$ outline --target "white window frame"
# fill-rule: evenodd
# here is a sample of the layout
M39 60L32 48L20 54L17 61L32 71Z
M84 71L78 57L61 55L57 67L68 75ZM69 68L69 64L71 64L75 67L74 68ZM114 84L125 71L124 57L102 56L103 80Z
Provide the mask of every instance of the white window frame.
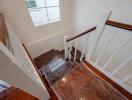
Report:
M47 6L47 4L46 4L46 0L43 0L45 4L45 7L37 7L37 3L36 0L35 1L36 2L36 7L33 7L32 8L30 7L30 8L28 8L30 13L31 11L36 11L40 9L42 9L45 8L46 9L46 15L48 20L48 23L44 23L39 25L34 25L34 26L41 26L41 25L45 25L50 23L56 22L61 20L61 14L60 14L60 0L59 0L59 5L58 6ZM48 8L58 7L59 8L59 13L60 15L59 18L55 18L55 19L50 20L49 14L48 14ZM33 24L35 24L34 22ZM28 2L28 3L30 3ZM32 21L34 21L32 20ZM27 1L27 0L26 0ZM29 4L30 5L30 4ZM32 16L31 16L32 17Z
M25 0L28 2L29 8L27 9L31 9L36 7L31 7L30 2L29 4L29 0ZM37 1L35 0L34 0L35 2ZM36 5L37 7L37 4Z

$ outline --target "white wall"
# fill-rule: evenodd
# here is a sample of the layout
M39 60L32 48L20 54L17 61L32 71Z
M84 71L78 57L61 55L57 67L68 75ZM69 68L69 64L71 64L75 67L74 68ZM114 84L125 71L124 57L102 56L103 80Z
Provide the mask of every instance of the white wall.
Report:
M111 15L111 19L126 23L131 24L132 22L132 12L131 14L132 8L132 1L130 0L74 0L73 7L74 10L73 11L74 20L73 23L75 27L74 26L75 30L74 31L78 33L83 31L92 26L96 24L102 12L109 11L107 10L112 10L113 12L112 17Z
M10 25L11 24L7 22L9 21L5 19L6 20L6 24L8 31L10 39L10 41L12 45L14 53L14 54L11 59L14 64L10 64L9 67L13 68L13 66L15 67L14 70L10 69L9 71L8 69L10 68L6 68L7 70L6 70L8 74L8 75L3 74L2 76L5 76L5 82L7 79L7 82L11 82L12 85L21 89L43 100L43 99L48 100L50 97L44 85L32 63L26 52L23 47L21 43L15 34L15 33L12 29ZM22 75L22 77L25 77L27 75L26 80L30 80L28 81L24 81L27 83L21 83L24 82L23 79L18 77L21 72L25 72L22 74L26 74L26 75ZM13 79L12 76L12 70L14 73ZM18 75L17 77L14 76ZM30 77L31 79L31 80L29 79ZM17 70L19 71L14 71ZM4 51L6 51L5 49ZM9 57L10 59L10 56ZM18 73L15 73L16 72ZM23 82L20 82L21 81Z
M73 19L72 21L73 25L73 31L72 33L78 34L96 25L97 25L98 22L102 13L106 12L110 10L112 10L112 14L110 18L110 19L124 23L128 24L132 24L132 15L131 11L132 9L131 4L132 6L132 1L130 0L121 0L123 1L117 0L82 0L84 1L80 0L73 0L73 4L72 6L73 12L72 10L73 14L72 13ZM91 43L90 41L95 40L91 38L90 39L89 41L90 43L89 45L93 45ZM82 39L78 42L81 44L84 42ZM83 45L79 45L79 49L83 48L82 47L82 46ZM116 5L119 4L118 6Z
M14 51L14 55L11 54L4 45L0 42L0 75L0 79L5 81L16 87L21 89L38 98L42 100L48 100L50 97L42 81L36 71L36 70L32 64L32 63L28 57L28 56L22 45L15 35L15 33L12 29L7 19L5 17L6 24L10 38L10 42L12 43L13 51ZM0 9L0 13L2 11L1 7ZM8 75L6 74L4 73L8 73ZM24 60L25 58L25 62Z
M112 10L112 15L110 18L110 19L124 23L132 25L132 12L131 14L132 8L132 1L130 0L74 0L73 7L73 21L74 31L75 33L79 33L83 31L96 25L97 25L99 19L102 13L107 11ZM131 35L132 35L132 32L119 29L111 27L106 27L106 29L100 42L99 42L92 59L94 61L97 59L98 55L104 46L105 44L112 35L113 34L113 30L116 30L118 33L114 39L113 41L105 52L98 64L102 66L106 63L115 50L119 47L119 45ZM132 55L132 40L128 42L128 43L122 50L112 61L113 62L109 64L107 69L110 73L111 72L117 67L126 59L131 55ZM126 68L121 69L117 75L116 76L120 78L124 78L127 75L131 73L132 73L132 63L130 62L124 67ZM92 47L94 39L93 37L97 34L94 34L90 36L88 47L89 49ZM79 49L83 48L82 47L82 44L84 40L85 39L81 39L78 44L79 44ZM127 83L131 86L132 86L132 78L130 79L129 79Z
M0 5L0 12L2 12L2 9Z
M26 6L25 0L11 0L13 1L7 0L1 0L0 3L1 7L3 8L3 12L5 16L10 22L13 28L17 34L20 38L25 44L33 57L35 57L50 49L54 47L59 47L55 49L60 49L64 47L57 42L58 38L55 39L54 37L57 35L60 36L58 35L62 36L62 34L69 33L71 29L71 0L60 0L61 14L61 21L59 22L52 23L47 25L43 25L39 27L34 27L31 20L30 15ZM59 41L59 43L63 43L63 41ZM52 40L53 42L49 41ZM48 44L47 42L48 40Z

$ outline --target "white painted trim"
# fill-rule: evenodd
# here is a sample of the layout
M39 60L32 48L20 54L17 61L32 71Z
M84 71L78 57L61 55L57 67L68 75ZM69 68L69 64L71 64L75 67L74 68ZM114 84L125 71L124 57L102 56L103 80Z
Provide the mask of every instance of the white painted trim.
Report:
M94 72L94 71L87 67L86 63L84 62L82 62L82 63L86 69L87 69L92 72L94 73L92 74L96 74L95 75L103 80L109 84L110 84L110 83L106 81L106 80L99 76L98 75L98 74ZM130 88L127 84L125 84L123 85L127 88L129 87ZM115 79L120 80L118 78ZM130 89L127 89L128 90L130 91ZM112 85L112 87L113 87L113 86ZM123 96L124 96L124 95L123 94Z
M117 33L115 32L113 35L105 45L103 49L100 54L99 54L95 63L98 64L99 61L107 48L110 44L113 39Z
M91 48L89 52L90 52L88 56L88 59L91 60L92 56L94 53L97 45L103 33L105 26L105 22L106 24L107 19L109 19L110 15L111 17L112 11L109 12L106 12L102 14L101 19L100 18L98 25L97 23L97 27L95 31L95 34L97 34L97 36L94 43L92 48Z
M132 37L132 34L129 38L128 36L128 39L127 39L117 48L109 59L103 67L103 69L107 68L110 63L113 59L120 51L120 49L121 51L123 47L124 48L128 42L129 42Z
M132 74L127 75L126 77L119 81L120 83L124 83L126 81L130 78L132 77Z
M112 76L114 76L121 68L125 67L125 66L128 62L132 60L132 56L129 57L122 63L112 72Z
M99 70L99 71L103 73L108 77L114 81L120 86L124 88L124 89L132 94L132 87L130 87L127 83L123 82L123 83L119 81L122 80L115 76L110 75L112 74L108 72L109 71L103 70L101 66L97 65L93 62L91 61L86 61L89 63Z
M72 57L71 55L72 47L73 46L69 43L68 45L69 51L68 50L69 54L68 57L70 61Z
M68 47L67 42L68 36L65 36L64 39L64 45L65 57L65 61L68 57Z
M62 32L55 33L51 35L49 35L45 37L35 41L27 44L28 47L39 43L40 42L44 41L48 39L56 37L63 34L69 34L67 32L71 31L71 29L68 29Z
M32 58L36 58L36 57L40 56L40 55L45 53L52 49L59 50L60 51L64 49L64 37L65 35L70 36L71 35L70 32L71 30L70 29L63 32L60 32L57 34L52 35L48 36L36 41L31 43L25 44L32 57ZM59 39L61 39L60 43L59 40ZM48 41L48 45L47 43Z
M0 69L3 67L5 67L5 65L11 63L14 58L13 54L9 52L9 51L0 40L0 55L2 58L3 61L4 59L4 63L0 64ZM1 60L0 62L2 62Z
M77 49L78 41L77 40L79 39L76 39L75 42L75 48L74 57L74 61L76 61Z
M86 45L88 44L89 34L88 35L86 39L85 39L83 47L81 56L80 61L84 60L83 59L85 50L87 46Z

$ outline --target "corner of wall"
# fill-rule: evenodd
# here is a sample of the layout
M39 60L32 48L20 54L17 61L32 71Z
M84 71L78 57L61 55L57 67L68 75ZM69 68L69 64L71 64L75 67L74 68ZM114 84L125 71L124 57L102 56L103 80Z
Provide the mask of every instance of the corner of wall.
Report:
M45 53L50 50L52 49L59 50L60 51L64 49L64 44L63 43L64 39L63 39L65 35L68 35L69 36L71 32L71 29L68 29L62 32L57 33L53 35L51 35L47 37L42 38L39 40L33 42L26 45L27 48L31 54L32 58L38 57L39 56L44 53Z

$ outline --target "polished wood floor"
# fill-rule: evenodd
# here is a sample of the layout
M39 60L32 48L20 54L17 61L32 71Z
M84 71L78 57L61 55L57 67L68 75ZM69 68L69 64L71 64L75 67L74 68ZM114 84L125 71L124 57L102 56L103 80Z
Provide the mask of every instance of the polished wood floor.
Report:
M108 83L94 74L94 73L87 69L81 64L75 64L75 66L73 67L65 73L63 77L61 75L61 78L57 79L54 84L51 85L47 79L46 79L44 75L43 74L43 79L44 77L46 81L50 90L53 91L49 94L51 94L51 100L87 100L127 100L127 98L125 97L113 87ZM59 55L59 56L61 55L63 59L63 52L60 53L59 51L52 50L48 52L47 53L42 55L35 59L36 65L37 63L38 68L41 68L45 66L45 67L51 62L53 58ZM62 67L62 72L64 72L63 69ZM58 73L58 77L60 74L61 73Z
M97 76L106 81L109 83L121 93L130 100L132 100L132 94L130 93L122 87L119 85L114 81L108 77L103 73L97 69L92 65L86 61L84 59L83 64L84 66L96 74Z
M109 84L95 75L90 71L85 68L82 64L80 64L75 67L69 72L60 80L53 85L52 87L53 89L56 93L59 96L60 100L128 100L122 95L114 88Z
M39 99L27 93L20 89L16 88L12 86L8 88L3 87L4 89L4 90L0 92L0 100L39 100ZM2 87L1 86L1 88L2 88Z
M51 50L47 52L48 53L43 54L38 57L34 59L36 66L37 64L38 69L40 69L44 66L47 66L52 60L53 58L54 60L54 57L58 56L58 55L62 57L63 59L63 52L60 52L55 50ZM45 74L44 76L41 72L43 78L45 82L46 88L47 86L47 91L48 91L51 98L49 99L52 100L59 100L57 96L51 87L49 81L46 79Z

